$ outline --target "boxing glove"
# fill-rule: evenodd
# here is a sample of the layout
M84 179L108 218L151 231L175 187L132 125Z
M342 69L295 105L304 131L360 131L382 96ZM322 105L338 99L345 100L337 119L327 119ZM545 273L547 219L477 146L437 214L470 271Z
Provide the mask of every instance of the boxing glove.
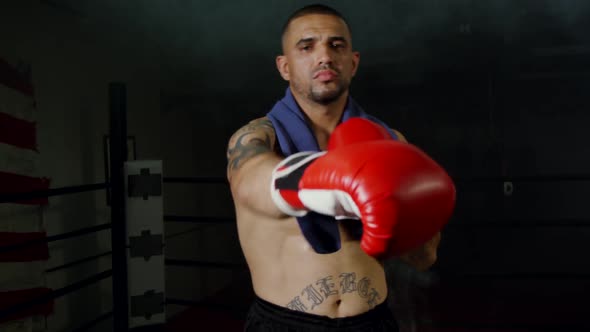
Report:
M384 127L368 119L357 117L353 117L338 125L330 136L328 141L327 150L332 150L335 148L352 144L376 140L386 139L390 140L393 139L389 131Z
M455 188L450 178L440 166L419 149L409 144L388 140L379 140L335 148L319 158L307 168L299 186L306 191L301 195L303 203L313 209L317 209L313 203L321 201L314 197L314 190L327 187L334 191L346 193L352 203L352 209L363 223L363 234L361 240L361 248L369 255L382 258L398 255L422 245L443 228L450 218L455 204Z
M444 170L435 162L420 150L412 145L378 137L368 141L355 141L354 137L345 141L344 145L334 142L329 143L330 148L327 152L311 153L301 153L288 158L281 163L273 176L273 199L277 202L281 197L283 205L292 208L292 212L302 215L310 210L340 218L360 218L363 224L363 234L361 240L361 248L368 254L375 257L385 257L399 254L416 247L430 239L446 224L454 208L455 196L454 185ZM345 135L355 135L355 131L348 128ZM335 130L335 135L348 127L342 127Z
M306 207L299 197L300 191L299 182L306 168L316 159L326 152L299 152L288 157L279 164L274 170L271 182L271 195L275 203L283 213L298 217L304 216L309 210L337 217L337 219L348 218L358 219L356 212L352 210L353 206L347 195L340 195L337 191L331 195L327 195L319 205L313 209ZM356 117L339 124L330 136L327 149L331 150L338 146L342 146L379 139L392 139L391 134L383 127L372 121Z
M433 174L442 178L443 188L447 189L447 195L442 195L442 201L430 196L431 202L424 206L417 197L405 197L400 194L399 209L404 212L394 219L379 219L370 224L368 218L363 218L364 226L363 234L368 236L360 242L364 250L369 253L380 251L381 241L375 241L375 232L371 229L379 229L382 234L389 232L385 237L391 238L385 246L388 248L383 256L395 256L417 247L435 236L450 217L455 204L455 189L454 185L444 170L435 164L434 170L438 172ZM328 143L329 150L346 145L370 140L385 139L392 139L385 129L370 121L360 118L356 118L340 125L337 131L338 135L332 135ZM425 181L418 180L413 183L408 183L408 186L428 186ZM422 199L432 193L422 192ZM419 152L424 158L429 159L425 154ZM359 136L358 131L362 130L363 134ZM450 200L446 202L451 206L444 204L445 200ZM409 145L409 149L417 149ZM411 192L411 187L405 190ZM416 168L417 173L421 170Z

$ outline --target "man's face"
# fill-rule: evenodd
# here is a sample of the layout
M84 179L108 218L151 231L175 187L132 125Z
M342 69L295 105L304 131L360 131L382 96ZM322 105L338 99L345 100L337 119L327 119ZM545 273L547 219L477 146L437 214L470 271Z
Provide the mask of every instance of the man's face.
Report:
M289 81L293 92L314 102L322 104L328 104L338 99L348 90L352 78L356 72L359 60L359 52L353 52L350 33L344 21L333 15L311 14L297 18L291 22L283 38L283 55L277 58L277 67L285 80Z

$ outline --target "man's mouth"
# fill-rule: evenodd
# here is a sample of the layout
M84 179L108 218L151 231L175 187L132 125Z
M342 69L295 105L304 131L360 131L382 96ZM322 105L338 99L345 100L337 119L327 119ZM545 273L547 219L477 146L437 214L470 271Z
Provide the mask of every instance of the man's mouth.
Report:
M317 72L316 72L313 78L323 82L333 80L338 76L337 73L331 70L321 70Z

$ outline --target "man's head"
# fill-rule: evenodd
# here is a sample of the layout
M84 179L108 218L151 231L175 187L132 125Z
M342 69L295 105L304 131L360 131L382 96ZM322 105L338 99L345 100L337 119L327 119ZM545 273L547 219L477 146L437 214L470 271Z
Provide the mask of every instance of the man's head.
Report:
M278 56L276 60L277 67L282 77L289 82L294 94L317 103L326 104L333 102L346 95L352 78L356 72L360 57L358 53L352 50L351 32L346 21L340 13L329 7L322 5L311 5L299 9L290 16L283 29L282 38L283 55Z

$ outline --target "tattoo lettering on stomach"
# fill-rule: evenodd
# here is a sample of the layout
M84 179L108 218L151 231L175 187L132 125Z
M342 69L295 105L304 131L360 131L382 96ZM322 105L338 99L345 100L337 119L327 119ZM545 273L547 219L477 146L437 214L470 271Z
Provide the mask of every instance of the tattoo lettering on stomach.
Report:
M358 281L356 273L352 272L350 273L342 273L336 278L333 276L327 276L318 280L314 283L308 285L302 290L300 295L294 297L286 306L288 309L304 312L312 311L331 297L347 294L358 295L371 309L380 303L381 296L377 290L372 287L370 278L364 277ZM336 284L338 281L338 287Z

